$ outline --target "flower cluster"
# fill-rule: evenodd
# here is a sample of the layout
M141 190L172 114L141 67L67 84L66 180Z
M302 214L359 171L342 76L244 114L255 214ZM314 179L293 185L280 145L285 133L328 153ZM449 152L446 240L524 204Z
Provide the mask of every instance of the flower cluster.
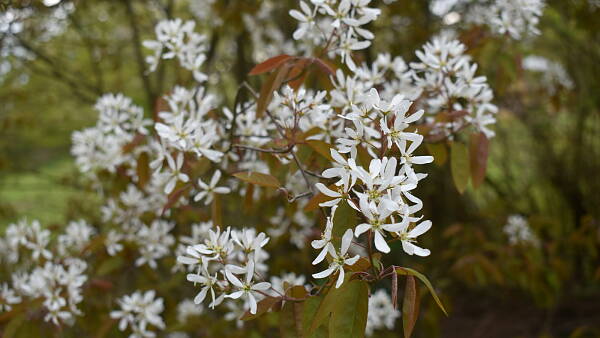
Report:
M384 289L380 289L369 296L368 307L368 313L366 331L366 335L372 335L375 330L386 329L391 330L395 327L395 322L401 315L400 311L394 308L391 298Z
M415 225L421 218L413 215L422 209L422 202L411 193L425 176L414 171L417 165L433 162L432 156L415 156L414 152L422 142L424 136L408 130L410 125L421 118L423 110L408 114L412 103L398 94L389 101L382 100L376 89L372 88L361 100L361 105L351 104L351 108L344 118L353 122L353 128L345 128L346 136L337 140L337 150L331 149L331 155L334 167L324 170L322 176L329 179L336 179L335 183L329 187L322 183L317 183L316 187L331 200L319 204L323 207L331 207L331 214L321 239L312 243L313 248L322 250L312 264L317 264L323 260L328 252L333 261L326 270L312 276L322 278L334 273L339 272L336 288L343 283L344 265L353 265L358 259L358 255L350 258L347 254L353 236L359 237L366 232L370 233L367 241L373 241L377 250L383 253L390 253L390 248L385 238L391 236L401 241L405 252L411 255L428 256L430 251L413 244L418 236L430 229L432 223L427 220ZM357 225L354 230L348 229L343 235L340 250L336 250L332 243L332 232L335 210L343 202L363 215L365 222ZM358 147L366 149L372 158L368 164L368 170L357 162ZM400 155L399 159L382 155L390 152L396 152Z
M0 11L0 84L5 76L12 70L21 67L23 62L34 60L36 56L28 47L23 45L20 40L20 35L24 32L36 29L35 40L42 42L46 42L62 34L66 29L69 22L68 18L75 11L75 5L71 2L65 2L44 11L38 10L32 6L17 6L11 7L10 2L8 5L3 2L2 6L8 6Z
M451 137L456 132L470 125L490 138L494 136L494 132L488 126L495 123L495 115L498 109L492 104L493 94L484 76L476 76L477 64L471 62L469 56L464 54L466 47L457 40L442 35L435 38L423 46L423 50L415 52L421 62L411 63L411 68L415 70L416 74L415 78L417 86L423 90L422 94L429 114L439 115L439 111L446 110L445 119L430 117L427 121L432 127L431 133L447 137Z
M537 25L545 4L544 0L496 0L491 6L479 7L474 11L478 11L476 15L470 16L489 23L492 30L498 34L505 34L509 35L514 39L520 39L526 34L540 34Z
M197 82L204 82L208 77L199 70L206 59L205 52L205 36L194 32L195 22L190 20L185 22L178 18L173 20L162 20L155 26L156 40L145 40L143 45L154 53L146 58L150 66L150 71L155 71L161 59L172 59L176 58L181 66L186 69L192 71L194 78Z
M126 151L126 146L134 141L135 137L140 134L144 135L148 133L146 127L152 122L144 117L143 109L133 104L131 99L121 94L106 94L97 101L95 108L100 114L96 126L79 131L74 132L72 136L73 145L71 151L81 172L91 175L101 170L115 171L117 167L126 164L131 165L135 170L135 153Z
M256 282L256 277L264 274L267 270L266 260L269 256L262 248L268 243L269 239L264 233L257 234L254 229L235 230L229 227L222 232L218 226L216 230L208 230L207 236L202 243L188 246L184 254L177 257L178 262L187 266L188 271L187 280L200 286L200 290L194 299L195 304L203 303L210 291L210 302L209 307L213 308L221 303L226 298L236 299L244 298L243 308L254 314L257 309L257 299L259 300L265 295L265 291L271 288L271 284L267 282Z
M125 295L117 301L121 309L110 312L110 317L119 320L119 330L124 331L129 327L132 333L129 338L152 338L157 336L148 326L151 325L159 329L165 329L165 324L161 316L160 316L164 309L163 298L156 298L156 293L153 289L144 293L137 291L130 295Z
M574 88L574 84L571 78L565 69L561 64L541 56L533 55L529 55L522 60L522 65L523 69L533 72L541 74L542 78L541 84L546 87L546 88L550 94L555 94L559 87L559 86L569 90Z
M304 40L306 44L305 49L310 50L312 46L325 46L330 55L339 55L344 63L352 70L357 68L352 56L353 51L365 49L371 45L371 40L375 37L372 33L363 27L377 18L381 11L376 8L367 7L372 0L343 0L339 1L311 0L309 5L304 1L300 1L300 11L292 9L289 13L293 18L299 21L299 25L293 35L295 40Z
M82 289L88 278L84 273L88 266L86 262L76 257L85 256L85 251L95 233L95 229L83 221L72 222L66 227L65 232L53 240L49 230L43 228L39 222L35 220L30 223L22 219L19 223L8 225L4 238L0 238L0 252L5 260L14 267L18 265L23 267L12 274L12 288L6 283L1 284L0 309L4 311L10 310L14 304L18 304L26 300L43 299L42 305L45 311L44 320L59 325L63 324L72 325L76 315L82 315L77 305L83 301Z
M402 93L403 105L407 105L407 99L416 102L410 111L424 110L426 115L414 116L412 123L424 124L427 135L435 140L453 137L455 133L470 127L476 132L482 132L489 138L494 136L494 132L489 128L496 120L497 107L491 103L493 96L485 77L476 75L477 67L465 53L466 47L457 40L442 34L424 45L422 50L416 52L419 61L408 64L400 57L392 57L388 54L379 54L376 60L370 65L363 62L352 75L345 75L339 69L334 80L334 89L330 91L332 107L339 109L341 114L353 120L362 113L353 108L360 105L369 106L370 90L374 87L381 88L378 94L386 101L391 103L398 93ZM334 119L332 130L335 136L339 137L337 125ZM377 134L367 129L361 132L376 138Z
M514 39L518 40L529 34L541 34L537 27L539 22L539 18L542 14L545 4L545 0L492 0L494 1L480 0L473 1L467 0L435 0L431 6L434 13L441 16L446 16L454 12L460 19L460 14L452 11L464 12L465 21L479 25L488 25L493 32L500 35L507 35Z
M513 215L509 216L506 224L503 229L504 232L508 237L510 245L527 244L537 247L540 245L540 241L534 232L530 228L528 220L524 217L520 215Z

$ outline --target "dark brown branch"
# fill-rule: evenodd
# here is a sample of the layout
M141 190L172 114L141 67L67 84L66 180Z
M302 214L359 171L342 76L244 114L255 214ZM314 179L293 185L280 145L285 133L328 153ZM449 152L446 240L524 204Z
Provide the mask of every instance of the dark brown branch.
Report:
M150 80L146 70L146 65L142 50L142 44L138 24L133 7L132 0L123 0L125 5L129 21L133 41L135 57L138 64L138 72L146 94L149 109L153 109L155 104L155 96L152 90Z
M266 153L273 153L280 154L287 153L291 152L291 151L294 146L293 144L285 148L279 149L268 149L249 146L237 144L232 147L239 148L249 150Z
M22 47L26 49L30 52L34 54L38 59L44 63L49 67L50 71L55 77L64 82L68 84L72 87L82 88L83 87L96 95L101 95L102 91L98 88L83 81L83 77L80 77L76 80L68 75L68 71L63 71L64 65L59 66L53 59L46 54L29 43L17 35L16 37Z

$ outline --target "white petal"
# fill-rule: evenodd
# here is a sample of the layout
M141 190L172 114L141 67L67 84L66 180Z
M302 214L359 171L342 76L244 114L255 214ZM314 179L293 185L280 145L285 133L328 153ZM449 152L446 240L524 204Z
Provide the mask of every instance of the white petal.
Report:
M317 257L313 260L312 265L315 265L323 261L326 256L327 250L327 248L323 248Z
M389 253L390 249L387 243L382 235L379 231L375 231L374 242L375 240L375 247L380 251L384 253Z
M225 273L227 278L234 286L239 287L243 287L243 285L239 279L228 270L226 269Z
M343 283L345 275L344 270L345 269L341 268L339 270L339 275L337 279L336 286L336 288L339 288Z
M244 291L237 291L225 296L227 298L237 299L241 297L244 293Z
M257 303L255 297L250 293L248 293L248 298L250 305L250 313L252 314L256 314L257 310Z
M371 228L372 227L368 224L364 223L360 224L355 228L355 236L358 237L365 232Z
M335 269L334 267L329 267L329 268L321 272L313 274L313 278L318 278L316 279L324 278L330 275Z
M428 231L432 226L432 222L428 220L422 222L414 228L408 233L409 238L415 238Z
M208 287L204 287L197 295L194 299L194 303L196 304L200 304L205 299L207 292L209 288Z
M263 282L255 284L252 286L252 290L256 290L263 291L269 289L271 286L271 284L267 282Z
M342 238L341 249L341 254L344 255L348 250L351 243L353 237L353 233L352 229L347 229Z

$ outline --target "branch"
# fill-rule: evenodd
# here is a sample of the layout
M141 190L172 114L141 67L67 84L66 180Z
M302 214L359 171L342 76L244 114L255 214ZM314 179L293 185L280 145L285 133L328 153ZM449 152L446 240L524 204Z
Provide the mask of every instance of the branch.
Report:
M83 86L88 90L96 95L101 95L103 92L98 88L83 81L83 77L78 77L77 81L67 75L68 72L62 70L66 67L62 66L64 65L58 66L56 62L46 54L40 50L34 47L26 41L19 36L15 35L21 46L26 49L33 54L44 63L48 65L53 76L62 81L66 83L73 88L79 88L80 91Z
M138 69L139 75L146 93L149 108L153 110L155 103L155 96L152 90L148 75L146 71L146 65L142 51L142 47L139 30L138 23L136 19L135 14L133 9L132 0L123 0L125 5L129 20L130 27L132 31L132 37L133 41L136 60L138 64Z
M289 146L285 148L279 149L267 149L249 146L237 144L236 145L232 145L232 147L250 150L259 152L268 153L274 153L278 154L287 153L291 152L291 151L294 146L294 143Z

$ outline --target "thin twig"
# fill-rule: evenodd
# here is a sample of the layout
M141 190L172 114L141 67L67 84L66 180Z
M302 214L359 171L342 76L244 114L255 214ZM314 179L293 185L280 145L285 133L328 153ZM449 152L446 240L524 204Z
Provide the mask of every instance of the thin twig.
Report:
M285 148L279 149L268 149L255 147L244 145L238 144L234 144L236 145L232 145L232 147L255 151L259 152L268 153L277 153L275 154L289 153L293 147L293 144Z
M148 107L153 110L155 103L155 96L152 90L150 82L148 75L146 71L146 65L142 50L141 40L140 35L139 29L132 3L132 0L123 0L127 13L132 34L133 44L136 59L138 66L138 72L144 88L147 97L148 103Z

